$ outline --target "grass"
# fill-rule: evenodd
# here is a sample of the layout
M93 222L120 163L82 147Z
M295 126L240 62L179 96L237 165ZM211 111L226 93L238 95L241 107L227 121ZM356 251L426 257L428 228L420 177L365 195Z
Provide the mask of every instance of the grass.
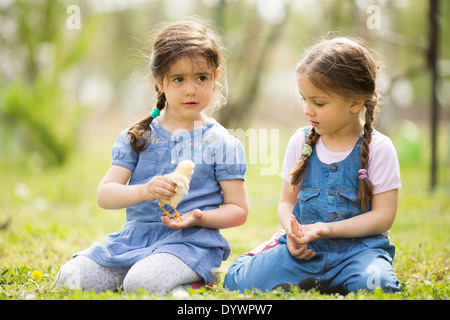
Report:
M33 300L170 299L179 297L150 295L144 292L129 294L121 292L96 293L52 287L58 269L75 253L89 246L95 241L102 241L106 234L122 228L124 221L124 210L108 211L100 209L95 202L96 187L109 166L109 156L112 143L108 142L79 153L61 168L46 168L39 166L36 157L0 160L1 171L0 202L0 300ZM402 159L402 185L398 214L391 232L391 239L397 247L394 268L403 288L402 293L388 294L377 291L370 293L362 292L345 296L335 295L322 295L317 292L303 292L283 293L278 291L255 294L251 292L240 293L227 291L219 284L208 290L204 289L189 292L189 300L302 299L327 300L331 299L344 300L446 300L450 298L449 282L450 170L448 164L440 166L439 177L440 185L431 192L428 187L429 176L426 159L411 160L409 154L407 159ZM269 238L274 231L280 228L276 214L281 179L277 175L261 176L259 166L250 164L247 179L247 186L249 191L251 210L247 223L241 227L222 230L233 249L231 256L221 267L221 280L229 266L238 256L252 249L261 242Z

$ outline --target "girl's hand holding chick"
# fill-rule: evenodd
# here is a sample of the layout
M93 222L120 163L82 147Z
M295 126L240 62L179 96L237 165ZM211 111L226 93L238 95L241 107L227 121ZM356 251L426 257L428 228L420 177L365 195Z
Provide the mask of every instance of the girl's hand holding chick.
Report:
M183 220L181 221L177 219L171 219L167 216L161 216L161 220L166 226L176 230L179 229L191 227L195 226L199 226L201 222L203 217L203 213L202 211L198 209L194 209L194 210L188 212L184 214L183 215Z
M170 181L167 177L161 176L154 176L147 184L143 185L142 192L142 199L145 201L153 201L157 199L164 199L168 200L171 197L175 195L175 190L176 184Z

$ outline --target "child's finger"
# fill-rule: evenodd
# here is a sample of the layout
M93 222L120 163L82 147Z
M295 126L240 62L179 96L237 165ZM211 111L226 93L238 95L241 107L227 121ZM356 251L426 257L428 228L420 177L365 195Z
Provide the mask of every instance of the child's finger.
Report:
M307 241L302 240L302 238L298 236L293 233L290 233L288 236L290 239L297 247L302 246L308 243Z
M170 219L170 218L166 216L162 216L161 219L161 220L163 223L165 225L170 228L175 230L180 229L183 227L182 224L182 222L178 222L180 221L174 219Z
M295 216L292 215L291 218L291 232L297 236L298 237L303 237L303 233L301 229L301 226L297 220Z
M166 177L162 176L157 176L153 178L156 186L169 192L173 195L175 194L175 190L177 185L171 181L171 180Z
M316 253L310 249L307 248L307 246L303 246L299 248L291 248L290 251L293 256L297 259L302 260L309 260L315 257L316 255Z
M165 225L169 227L170 223L170 221L169 217L165 216L161 216L161 220L163 223Z
M312 259L315 255L315 253L313 251L309 250L306 252L305 252L304 256L301 258L304 260L308 260Z

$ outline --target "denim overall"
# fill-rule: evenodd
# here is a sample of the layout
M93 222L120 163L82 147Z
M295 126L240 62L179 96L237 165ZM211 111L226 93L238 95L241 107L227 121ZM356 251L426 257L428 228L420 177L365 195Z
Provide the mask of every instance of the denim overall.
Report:
M392 267L395 250L395 246L382 234L369 237L353 239L345 238L324 239L309 243L308 247L318 254L311 260L299 260L293 257L288 250L286 243L286 234L278 239L279 245L255 255L244 255L238 258L230 268L224 280L224 286L232 290L258 289L262 291L271 290L277 284L289 282L295 284L308 277L313 277L319 281L323 290L327 292L346 292L362 290L370 291L376 288L381 288L385 291L399 291L401 288ZM332 222L350 218L363 213L361 207L357 205L357 195L359 182L358 171L360 164L360 150L362 142L360 137L350 154L343 161L328 165L321 162L314 147L308 163L304 182L300 187L295 208L293 213L299 222L304 225L320 222Z

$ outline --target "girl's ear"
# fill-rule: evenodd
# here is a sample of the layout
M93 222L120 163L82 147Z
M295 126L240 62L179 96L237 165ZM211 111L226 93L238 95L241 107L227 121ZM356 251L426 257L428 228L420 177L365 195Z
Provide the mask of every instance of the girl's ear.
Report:
M353 100L351 105L350 106L350 111L355 114L360 112L363 107L364 107L365 101L364 99L355 99L357 100Z
M156 80L156 85L158 89L158 90L160 93L164 93L164 87L162 81L163 80Z

